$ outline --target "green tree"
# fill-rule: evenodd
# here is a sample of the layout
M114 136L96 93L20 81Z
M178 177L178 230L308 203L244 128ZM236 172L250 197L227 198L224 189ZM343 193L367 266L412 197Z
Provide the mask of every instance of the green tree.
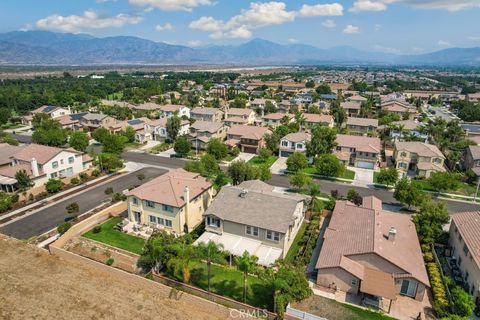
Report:
M261 173L259 168L243 160L239 160L241 161L236 161L231 163L228 168L227 171L232 180L233 184L237 185L244 181L251 180L259 179Z
M271 179L272 177L271 171L269 167L266 165L261 165L260 167L259 165L260 177L259 175L260 180L265 181L267 181Z
M411 181L406 177L401 178L395 185L394 198L403 204L406 204L410 208L412 206L416 206L420 204L423 196L424 195L418 183Z
M96 157L94 161L94 164L98 166L102 171L107 172L112 172L123 167L123 162L121 158L116 154L108 153L101 153L96 156Z
M347 194L347 199L352 202L356 205L359 206L362 204L363 200L358 191L354 189L350 189Z
M183 282L188 284L190 281L190 272L189 263L197 258L197 252L195 248L190 244L188 244L186 240L182 240L182 241L174 246L175 255L171 257L167 264L167 268L175 275L180 278L180 273Z
M332 92L330 86L327 84L321 84L314 90L319 94L330 94Z
M286 162L287 168L287 170L294 172L304 169L308 167L308 159L306 155L304 153L300 152L294 152L288 157Z
M175 141L174 146L174 150L177 155L181 157L185 157L190 151L192 146L190 142L188 141L186 137L178 137Z
M175 141L177 137L180 130L181 124L181 119L176 115L173 116L167 119L166 128L168 136L171 141Z
M437 242L440 238L444 232L443 227L449 222L450 218L448 211L446 208L445 203L441 202L435 202L430 199L431 198L427 198L422 201L418 213L414 215L413 220L416 226L417 232L421 237L423 243L430 244Z
M50 178L45 184L45 188L48 193L56 193L62 190L64 184L61 180L57 179Z
M305 85L306 88L314 88L315 86L315 82L312 80L310 80L306 82Z
M110 135L110 133L106 128L100 127L93 131L91 135L92 135L92 138L99 142L103 144L104 140L106 136Z
M277 152L280 140L280 135L276 132L272 132L274 133L267 133L264 138L266 147L273 153L275 153Z
M258 152L258 155L260 159L264 162L268 161L268 160L272 155L272 151L270 149L266 148L260 148Z
M207 176L213 176L217 174L220 169L217 161L213 155L207 153L202 156L200 160L201 165L202 169L202 174L206 175Z
M333 148L337 145L336 140L336 130L325 126L320 125L316 125L312 130L311 136L311 140L306 144L307 150L307 156L315 157L323 154L327 154L332 152Z
M69 222L65 222L61 224L57 227L57 232L60 234L64 234L66 232L71 228L72 224Z
M66 209L69 214L74 214L79 212L80 208L77 202L74 202L67 205Z
M331 154L325 154L318 156L315 160L315 165L318 174L325 176L333 177L337 177L341 176L345 171L345 166L335 155Z
M207 269L208 289L209 293L211 290L211 267L212 263L223 264L225 263L225 254L223 250L223 245L214 243L211 239L208 243L202 242L198 244L197 248L200 258L206 261L207 265Z
M430 185L435 191L439 192L443 192L450 191L458 189L460 182L458 173L448 172L433 172L428 180Z
M32 136L32 141L35 143L49 146L58 147L62 146L66 144L68 139L68 134L66 130L62 128L59 122L53 119L48 118L48 119L37 120L39 121Z
M15 173L15 178L17 181L17 186L20 191L24 191L32 187L34 184L31 180L26 170L20 170Z
M244 281L243 286L243 302L246 303L247 301L247 282L248 274L255 273L258 269L257 265L258 257L249 254L248 251L245 251L242 256L239 256L235 258L235 262L238 269L243 272L243 277Z
M110 195L114 193L114 191L112 187L107 187L104 192L106 195Z
M471 317L476 306L472 296L460 287L456 285L451 291L452 296L454 313L461 317L467 318L471 318Z
M83 132L77 131L70 133L69 144L69 145L75 149L75 150L85 152L85 151L89 144L89 138L87 134Z
M213 138L208 142L206 150L208 154L214 155L215 159L220 160L227 156L228 152L228 148L221 140L217 138Z
M6 124L9 120L12 114L12 110L8 108L3 107L1 108L0 109L0 124Z
M108 134L103 138L102 147L103 145L102 152L107 153L118 154L122 153L125 147L125 145L128 141L126 137L120 134Z
M312 183L312 178L303 172L297 172L296 174L290 177L289 181L292 186L296 189L300 191L304 189L304 187Z
M124 129L126 130L121 131L120 134L121 136L125 137L125 142L131 143L135 142L135 137L136 133L135 129L131 126L128 126Z
M384 184L388 186L394 185L398 180L399 175L398 170L394 167L390 167L386 169L381 169L377 176L377 179L378 183Z

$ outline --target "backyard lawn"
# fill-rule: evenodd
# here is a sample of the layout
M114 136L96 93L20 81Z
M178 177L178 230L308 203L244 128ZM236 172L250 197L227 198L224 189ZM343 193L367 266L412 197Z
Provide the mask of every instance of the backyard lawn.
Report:
M255 156L247 162L251 163L252 165L259 166L266 165L267 167L271 167L273 164L278 158L277 156L270 156L265 162L261 157L257 156Z
M111 246L115 247L137 254L141 254L145 243L144 239L124 233L118 231L114 229L115 225L122 222L122 217L114 217L101 224L101 231L97 233L93 233L93 229L84 234L83 236L90 239L104 243Z

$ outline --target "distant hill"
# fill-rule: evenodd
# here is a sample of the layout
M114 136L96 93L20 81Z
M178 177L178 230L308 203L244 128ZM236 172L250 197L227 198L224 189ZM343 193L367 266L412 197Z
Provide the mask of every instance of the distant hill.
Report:
M455 65L480 66L480 48L453 48L427 54L411 56L405 56L374 52L363 51L346 46L323 49L307 45L297 44L284 45L260 39L255 39L239 45L220 46L214 45L196 48L151 41L135 37L122 36L99 38L84 34L57 33L44 31L17 31L0 34L0 64L76 65L113 64L241 64L249 65L273 64L379 64L436 65L440 66Z

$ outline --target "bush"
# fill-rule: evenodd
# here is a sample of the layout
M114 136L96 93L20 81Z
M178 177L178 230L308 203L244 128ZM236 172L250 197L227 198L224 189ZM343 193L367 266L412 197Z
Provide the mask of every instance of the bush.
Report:
M79 177L82 183L86 182L88 180L88 176L87 173L82 172L82 173L79 174Z
M102 228L101 225L97 225L99 226L95 226L92 230L92 232L96 234L101 232Z
M434 262L434 258L432 253L430 252L425 252L423 255L424 260L426 263L430 263Z
M100 171L98 169L94 169L91 173L91 176L94 177L99 177L100 175Z
M63 234L71 228L72 224L69 222L65 222L61 224L57 227L57 231L59 234Z
M106 195L110 195L114 193L112 192L114 192L112 187L107 187L109 188L106 188L104 192Z
M294 172L304 169L308 167L308 160L305 154L303 153L297 152L292 153L287 159L286 163L287 167L287 170Z
M236 147L234 147L230 150L230 154L235 157L236 157L240 154L240 150L239 148L235 146Z
M0 212L4 212L10 209L16 201L13 200L15 200L13 196L3 192L1 193L0 194ZM18 198L17 199L18 201Z
M56 193L62 190L64 183L61 181L62 180L50 178L45 184L45 188L48 193L53 194L51 193Z
M79 178L75 177L70 180L70 184L74 185L78 185L80 182Z
M106 262L106 265L110 266L114 263L114 259L111 257L110 257L106 260L105 264Z
M433 294L435 300L434 305L434 310L439 317L444 316L448 314L449 306L449 300L448 300L445 286L443 282L441 274L437 264L432 262L433 263L427 263L427 269Z
M120 193L116 192L118 193L114 193L112 197L112 204L117 202L124 201L125 201L127 197L124 194Z

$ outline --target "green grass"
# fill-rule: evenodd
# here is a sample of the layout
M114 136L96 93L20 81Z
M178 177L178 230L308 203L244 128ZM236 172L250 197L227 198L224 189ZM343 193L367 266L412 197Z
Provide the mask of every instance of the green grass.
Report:
M118 93L111 94L107 96L107 100L122 100L123 96L123 92L116 92Z
M226 156L221 160L223 161L230 162L236 158L237 157L230 154L226 154L228 155Z
M294 260L299 251L303 244L303 238L307 227L307 223L304 221L297 234L285 258L285 262L290 263L294 263Z
M461 182L456 190L449 190L445 192L448 193L457 194L461 195L472 196L474 195L476 190L476 186ZM431 185L428 179L415 179L414 181L420 185L423 190L428 191L436 192L432 186Z
M157 154L161 152L163 152L173 147L173 145L171 144L165 143L161 143L163 144L159 144L153 147L149 150L150 153Z
M356 315L358 319L373 320L393 320L396 319L383 314L369 310L362 309L351 305L343 304L342 305L343 307L350 310L352 313Z
M95 233L91 230L84 234L83 236L90 239L104 243L111 246L115 247L137 254L141 254L145 243L144 239L114 230L113 227L122 221L122 217L114 217L101 224L101 230L99 233Z
M125 144L125 149L127 150L136 149L144 145L142 143L134 142L130 142Z
M232 267L225 266L225 267L213 265L212 264L211 291L221 295L226 296L238 301L243 302L243 273ZM251 305L263 308L271 308L272 299L271 292L267 289L259 278L251 276L248 276L247 281L247 303ZM197 262L191 262L191 284L203 289L207 291L208 287L207 267L206 263L195 261Z
M273 164L278 158L279 157L275 156L272 155L265 161L261 158L259 156L255 156L251 159L248 162L252 164L252 165L259 166L266 165L267 167L271 167Z
M8 129L16 129L24 127L25 126L21 124L17 124L8 123L1 125L1 127L0 128L5 130Z
M345 179L354 180L355 176L355 172L348 169L345 169L344 173L340 176L336 178L341 178ZM308 168L302 170L307 174L318 174L317 169L313 166L309 166Z

